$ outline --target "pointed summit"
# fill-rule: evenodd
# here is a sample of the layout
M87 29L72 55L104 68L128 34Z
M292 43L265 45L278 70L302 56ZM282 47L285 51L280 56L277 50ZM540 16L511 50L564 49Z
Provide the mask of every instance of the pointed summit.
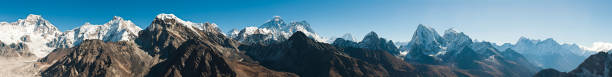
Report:
M355 41L354 37L349 33L347 33L345 34L340 38L342 38L346 40Z
M273 21L281 21L281 17L279 16L273 16L274 20L273 18Z
M445 34L453 33L454 34L459 33L456 31L452 28L451 28L447 30L446 29Z
M444 41L440 35L432 28L425 26L421 24L419 24L418 27L413 36L411 42L415 44L427 44L440 45L440 43Z
M377 32L376 34L374 31L372 31L367 34L366 35L364 38L364 39L369 37L372 38L378 38Z
M114 16L112 20L123 20L123 18L118 16Z
M286 27L287 25L281 18L280 16L274 16L273 19L270 20L264 24L259 27L262 28L267 28L276 29L280 29Z
M55 27L42 17L41 15L30 14L25 18L27 19L23 20L20 19L21 22L19 22L25 25L31 25L42 26L51 27L51 26Z
M373 31L372 31L365 35L361 42L365 43L369 43L367 44L371 43L375 43L379 41L384 41L380 39L379 39L378 35Z
M552 38L548 38L540 42L542 44L548 44L557 45L561 45L559 43Z

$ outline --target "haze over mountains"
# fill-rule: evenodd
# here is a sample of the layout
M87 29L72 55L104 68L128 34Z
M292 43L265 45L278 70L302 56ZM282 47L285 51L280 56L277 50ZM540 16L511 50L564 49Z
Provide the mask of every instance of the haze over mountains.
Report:
M315 77L335 77L388 76L392 77L437 76L449 77L478 76L492 77L507 76L513 77L544 76L609 76L608 65L597 65L602 63L609 64L607 53L599 51L608 51L612 46L604 43L599 43L594 47L584 47L574 44L561 44L552 38L543 40L530 39L523 37L515 44L508 43L500 45L485 41L477 41L462 32L447 28L441 36L435 29L418 23L417 28L409 42L400 44L380 36L376 32L372 31L365 35L363 39L358 41L350 34L346 34L341 37L330 40L318 35L307 21L285 22L280 16L276 16L259 26L233 30L225 33L214 23L199 23L183 20L173 14L158 14L148 27L144 29L140 28L129 20L115 16L107 23L100 25L86 23L80 27L61 32L52 24L41 16L32 14L15 22L0 22L0 51L0 58L15 59L6 63L13 63L28 62L19 66L7 66L8 71L0 71L8 76L39 76L52 77L63 76L67 77L84 76L131 76L135 77L182 76L194 76L207 77L211 76L238 77L252 76L273 77L292 77L296 76ZM552 70L546 68L553 68L561 71ZM22 70L13 70L20 67ZM542 72L537 72L543 69L547 69Z

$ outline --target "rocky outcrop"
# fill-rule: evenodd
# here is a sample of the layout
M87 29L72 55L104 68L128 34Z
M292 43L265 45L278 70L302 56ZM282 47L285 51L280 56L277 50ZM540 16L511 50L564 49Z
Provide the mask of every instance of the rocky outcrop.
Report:
M104 42L100 40L86 40L81 44L72 48L65 48L58 49L53 52L56 56L50 56L44 59L42 62L52 63L52 66L43 71L41 75L45 77L75 77L94 76L98 77L105 76L126 76L139 77L143 76L148 72L150 67L156 62L156 60L137 47L134 43L126 42ZM56 57L60 55L66 55L63 57Z
M200 41L190 40L183 44L175 51L169 53L168 59L165 61L158 64L151 68L151 70L155 70L157 71L152 71L146 76L151 77L178 77L182 76L201 77L232 77L237 75L230 67L222 56L209 45L211 44L206 44Z
M32 57L36 56L34 54L30 53L29 49L27 45L23 43L19 43L15 44L16 43L8 44L8 45L0 41L0 57Z

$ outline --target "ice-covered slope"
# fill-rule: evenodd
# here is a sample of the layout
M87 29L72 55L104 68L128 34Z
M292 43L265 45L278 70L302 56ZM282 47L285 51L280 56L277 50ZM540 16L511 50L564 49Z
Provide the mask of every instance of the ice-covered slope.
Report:
M70 30L66 31L60 36L56 39L55 39L48 45L61 48L66 48L74 46L79 44L83 41L89 39L98 39L107 42L128 41L135 39L138 35L138 31L143 30L137 26L132 22L129 20L124 20L123 18L116 16L114 16L114 18L108 22L102 25L95 25L87 23L83 25L80 27Z
M6 44L12 44L23 43L29 47L28 49L34 54L38 57L43 57L52 50L54 49L54 48L47 45L48 42L54 39L59 35L62 33L52 24L48 21L43 18L39 15L29 14L26 19L19 19L18 21L14 22L0 22L0 35L0 41L4 42Z
M321 42L326 42L324 38L322 38L311 29L309 24L305 21L303 21L287 23L278 16L275 16L274 18L265 23L258 27L247 27L239 31L237 30L230 31L228 34L232 38L246 44L268 44L281 42L287 40L293 32L301 31L309 37Z

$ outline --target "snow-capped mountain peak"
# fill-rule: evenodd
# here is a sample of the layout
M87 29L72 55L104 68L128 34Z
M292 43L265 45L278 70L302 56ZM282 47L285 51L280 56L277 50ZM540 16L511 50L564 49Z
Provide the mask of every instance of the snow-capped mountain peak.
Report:
M280 16L274 16L273 19L272 19L268 21L264 24L260 26L260 28L264 28L275 29L280 29L286 27L287 25L281 18Z
M433 28L427 27L421 24L420 23L412 38L411 43L413 45L431 45L426 48L427 49L435 49L430 47L436 47L440 45L444 40L442 38Z
M114 16L112 20L123 20L123 18L119 16Z
M206 31L219 32L219 30L216 24L212 23L194 23L190 21L185 21L179 18L173 14L169 14L161 13L163 14L158 14L155 19L155 21L159 21L166 22L166 24L172 24L177 23L181 24L181 25L189 28L195 32L197 31L195 30L202 30Z
M258 27L247 27L239 31L232 31L229 37L231 37L243 43L248 44L259 43L268 44L272 43L279 42L286 40L294 33L298 31L302 32L309 37L310 37L320 42L327 42L326 39L320 37L310 28L310 24L309 24L305 21L296 22L292 22L288 24L281 19L280 16L274 16L273 19L269 20L265 23L263 24Z
M182 21L182 20L173 14L169 14L161 13L163 14L158 14L155 19L165 20L168 19L174 19L178 21Z
M52 24L41 16L39 15L30 14L24 19L20 19L15 22L7 23L9 22L4 22L0 25L0 29L4 29L5 30L0 30L0 41L1 41L8 44L15 43L13 44L22 43L26 43L23 45L28 45L29 50L33 52L36 56L41 57L43 57L47 53L53 49L52 47L48 47L45 43L46 43L51 40L56 38L57 34L58 35L62 33Z
M50 46L62 48L71 47L79 44L83 41L89 39L97 39L105 41L113 42L122 41L130 41L134 39L138 36L138 32L142 29L129 20L125 20L122 18L118 16L114 16L113 19L102 25L96 25L88 23L86 23L83 25L79 27L65 32L60 36L56 39L55 39L50 43L49 44Z

